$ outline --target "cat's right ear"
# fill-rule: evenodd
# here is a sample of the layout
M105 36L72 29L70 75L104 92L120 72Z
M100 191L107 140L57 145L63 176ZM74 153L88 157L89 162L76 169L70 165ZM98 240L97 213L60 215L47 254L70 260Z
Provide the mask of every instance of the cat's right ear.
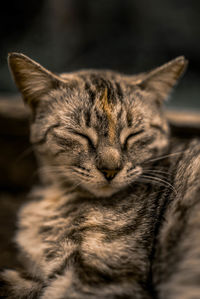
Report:
M55 74L49 71L33 60L23 54L19 53L10 53L8 56L8 64L13 77L16 84L24 99L25 103L29 104L32 108L36 107L41 98L51 90L57 88L63 83L61 78Z
M173 89L173 88L177 83L180 78L183 74L187 66L188 62L184 57L185 56L180 56L159 67L158 67L151 71L143 74L140 79L136 83L140 88L149 92L155 96L158 103L163 103L163 101L167 99Z

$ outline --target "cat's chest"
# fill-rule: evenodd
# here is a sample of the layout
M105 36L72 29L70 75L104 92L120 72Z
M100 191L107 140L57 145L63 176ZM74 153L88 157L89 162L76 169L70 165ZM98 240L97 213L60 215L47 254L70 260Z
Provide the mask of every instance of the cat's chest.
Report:
M84 265L91 266L107 270L111 267L117 271L132 269L137 265L142 270L147 264L148 251L151 246L147 242L151 229L151 219L142 203L137 203L131 200L109 205L82 203L77 207L76 205L69 207L62 211L63 218L58 220L59 230L55 229L45 235L48 241L53 241L58 244L62 245L63 251L59 251L61 256L67 251L71 252L71 247L74 251L78 251L83 261Z
M136 261L143 264L142 260L146 259L148 248L145 243L145 237L149 236L150 228L148 221L142 217L140 209L127 204L125 208L120 209L106 210L96 209L89 212L86 219L81 228L82 234L81 242L80 244L83 257L88 264L95 266L121 268L133 267Z
M89 202L77 202L54 209L53 208L45 209L39 206L34 210L33 204L26 208L22 214L21 222L22 226L18 234L18 242L32 255L39 257L40 261L51 263L55 260L70 259L75 253L80 255L85 266L91 266L103 269L106 271L111 268L117 271L136 271L136 269L146 269L149 251L151 247L150 237L152 229L152 218L145 202L136 202L133 197L132 199L111 204L97 204Z

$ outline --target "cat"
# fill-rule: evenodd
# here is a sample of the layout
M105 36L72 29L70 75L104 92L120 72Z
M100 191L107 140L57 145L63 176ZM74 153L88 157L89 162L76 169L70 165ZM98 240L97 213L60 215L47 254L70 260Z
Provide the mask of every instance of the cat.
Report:
M22 269L16 270L7 269L1 272L1 298L20 299L30 298L55 299L111 298L158 299L200 299L200 188L199 184L200 166L200 143L198 139L183 141L170 137L170 131L163 107L163 103L169 96L173 88L186 69L187 61L181 56L151 71L132 76L124 75L113 71L101 70L84 70L72 73L58 75L51 72L23 54L11 53L8 58L10 70L25 102L31 109L30 138L38 160L41 185L32 189L29 201L20 209L18 217L18 230L15 238L20 254Z

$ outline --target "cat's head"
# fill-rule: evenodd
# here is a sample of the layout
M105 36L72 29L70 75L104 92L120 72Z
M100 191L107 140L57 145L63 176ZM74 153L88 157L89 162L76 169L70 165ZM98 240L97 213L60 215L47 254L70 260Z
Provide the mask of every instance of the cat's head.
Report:
M142 174L144 164L165 152L169 142L169 131L167 122L162 110L162 104L183 72L187 63L184 57L179 57L164 65L149 72L133 76L128 76L110 71L87 70L66 74L57 75L47 70L34 61L22 54L12 53L9 57L9 65L17 86L22 94L25 102L31 107L32 112L31 135L31 141L43 166L42 177L64 184L68 182L75 186L79 186L97 196L109 196L135 182Z

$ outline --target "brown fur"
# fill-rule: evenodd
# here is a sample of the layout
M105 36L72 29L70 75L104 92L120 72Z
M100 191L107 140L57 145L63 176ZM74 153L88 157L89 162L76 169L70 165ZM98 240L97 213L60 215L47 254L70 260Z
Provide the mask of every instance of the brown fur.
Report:
M123 298L146 299L185 299L200 298L200 290L199 279L200 275L199 208L200 142L196 140L186 143L170 139L168 125L161 103L166 99L187 65L185 57L179 57L153 71L133 76L126 76L110 71L85 70L69 74L55 75L24 55L15 53L9 56L10 69L26 103L31 106L33 113L31 128L31 138L40 166L41 186L33 190L30 202L21 208L18 218L18 229L15 240L21 254L24 271L6 270L0 274L4 285L0 293L8 298L75 299L91 298L110 299Z

